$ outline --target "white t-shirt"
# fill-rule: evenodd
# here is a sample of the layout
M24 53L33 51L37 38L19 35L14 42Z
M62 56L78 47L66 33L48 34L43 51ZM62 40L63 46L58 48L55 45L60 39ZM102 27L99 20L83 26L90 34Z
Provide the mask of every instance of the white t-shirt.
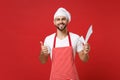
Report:
M71 44L73 49L74 57L76 53L76 52L80 52L83 48L83 46L81 40L80 41L80 36L71 32L69 32L71 41ZM48 50L49 53L51 58L52 58L52 50L55 36L56 33L54 33L50 35L45 38L44 45L47 46ZM67 36L63 39L62 40L56 37L56 40L55 47L64 47L69 46L69 43L68 36Z

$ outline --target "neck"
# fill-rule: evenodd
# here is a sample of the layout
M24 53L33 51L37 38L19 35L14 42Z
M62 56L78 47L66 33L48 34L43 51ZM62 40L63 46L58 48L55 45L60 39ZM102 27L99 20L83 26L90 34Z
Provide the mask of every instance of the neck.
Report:
M57 37L60 39L62 39L66 37L68 32L67 29L66 29L62 31L61 31L57 29Z

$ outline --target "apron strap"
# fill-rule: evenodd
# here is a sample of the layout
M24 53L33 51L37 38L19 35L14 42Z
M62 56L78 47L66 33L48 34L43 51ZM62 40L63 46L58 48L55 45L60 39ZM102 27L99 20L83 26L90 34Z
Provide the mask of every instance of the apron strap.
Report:
M55 34L53 46L53 48L55 48L56 42L56 38L57 34ZM68 34L69 46L73 45L71 44L71 40L69 32L68 33Z

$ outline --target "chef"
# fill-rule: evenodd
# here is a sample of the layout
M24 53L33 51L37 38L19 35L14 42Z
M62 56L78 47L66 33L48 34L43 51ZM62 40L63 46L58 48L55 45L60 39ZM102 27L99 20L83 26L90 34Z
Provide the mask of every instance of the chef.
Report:
M47 36L45 39L44 43L41 41L40 40L41 47L40 60L42 63L46 63L49 56L49 54L52 62L52 64L50 78L50 80L79 80L79 77L76 69L75 62L75 55L78 54L81 61L82 60L83 62L87 62L89 58L89 54L88 54L90 50L90 45L88 43L84 44L82 42L79 35L68 31L67 27L71 20L71 16L69 12L64 8L60 7L61 8L58 8L54 15L53 21L56 28L56 32L52 34Z

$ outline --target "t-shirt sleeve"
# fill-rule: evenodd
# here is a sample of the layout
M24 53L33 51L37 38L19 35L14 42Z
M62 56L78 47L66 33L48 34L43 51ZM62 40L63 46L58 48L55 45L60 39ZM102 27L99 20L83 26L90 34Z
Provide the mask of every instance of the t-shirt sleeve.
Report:
M49 55L51 51L48 38L46 37L44 41L44 46L47 46L48 50L48 53Z
M80 37L77 39L77 52L79 52L83 50L83 44Z

